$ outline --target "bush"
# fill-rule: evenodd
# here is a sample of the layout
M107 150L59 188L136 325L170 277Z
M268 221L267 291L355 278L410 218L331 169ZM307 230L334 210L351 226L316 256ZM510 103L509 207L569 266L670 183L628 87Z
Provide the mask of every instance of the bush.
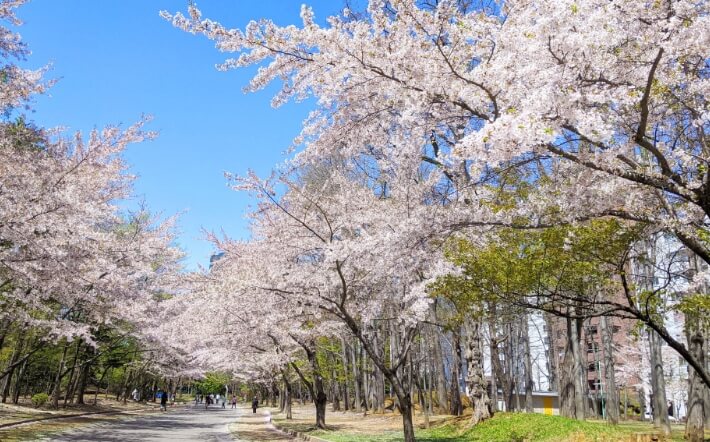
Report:
M36 408L42 407L47 402L49 398L48 394L44 393L39 393L32 396L31 400L33 404Z

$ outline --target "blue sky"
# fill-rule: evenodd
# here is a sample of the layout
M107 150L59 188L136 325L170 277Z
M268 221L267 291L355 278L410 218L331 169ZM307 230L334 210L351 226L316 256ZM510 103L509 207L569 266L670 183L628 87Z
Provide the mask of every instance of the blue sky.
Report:
M149 113L155 118L148 128L160 132L156 140L129 147L127 158L133 172L140 176L135 186L136 200L144 200L152 211L168 216L182 211L178 244L189 254L185 264L191 269L207 264L213 247L202 239L201 229L224 231L230 236L243 239L248 236L245 214L251 202L248 196L228 189L222 172L244 173L250 167L263 176L276 164L284 159L283 152L297 134L310 108L309 104L289 104L278 109L270 108L270 101L276 87L254 94L246 94L242 91L256 69L220 72L213 66L227 58L205 38L180 31L159 17L159 10L186 11L187 0L34 0L19 9L18 16L25 22L18 30L33 52L27 65L34 67L52 64L48 77L59 80L48 95L36 98L30 118L44 127L64 126L71 131L84 131L110 124L129 125ZM299 24L300 0L204 0L196 3L205 16L231 27L243 27L252 19L269 18L280 24ZM315 0L306 3L313 6L319 22L340 10L343 4L340 0Z

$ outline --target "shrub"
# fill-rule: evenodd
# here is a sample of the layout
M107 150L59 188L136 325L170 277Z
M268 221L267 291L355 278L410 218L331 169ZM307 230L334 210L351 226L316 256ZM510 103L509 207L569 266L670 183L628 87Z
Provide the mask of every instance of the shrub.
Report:
M32 396L31 400L33 404L36 408L42 407L48 400L49 398L48 394L44 393L39 393Z

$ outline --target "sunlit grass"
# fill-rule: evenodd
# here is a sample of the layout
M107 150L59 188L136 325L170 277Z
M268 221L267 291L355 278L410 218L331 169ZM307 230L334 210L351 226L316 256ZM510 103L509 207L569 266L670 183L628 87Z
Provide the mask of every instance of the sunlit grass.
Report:
M428 429L420 429L416 431L417 440L423 442L439 441L444 442L462 441L489 442L534 441L546 442L561 441L590 442L635 441L637 435L644 434L650 436L658 433L649 422L628 422L614 426L602 421L579 421L563 417L538 414L510 413L498 413L495 417L472 428L467 428L464 420ZM333 442L398 442L403 440L402 431L383 431L376 434L357 433L350 431L331 431L317 430L310 426L304 425L294 429ZM683 430L682 425L674 425L672 440L682 440Z

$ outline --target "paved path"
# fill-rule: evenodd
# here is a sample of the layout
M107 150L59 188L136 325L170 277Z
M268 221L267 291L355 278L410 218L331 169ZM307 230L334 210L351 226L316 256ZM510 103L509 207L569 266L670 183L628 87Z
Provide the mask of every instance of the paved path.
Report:
M83 441L130 442L207 441L211 442L258 441L283 441L294 439L275 430L270 424L269 414L261 409L254 415L248 405L241 405L235 410L228 407L224 409L215 406L205 409L203 405L182 406L173 411L100 424L74 430L50 437L46 441ZM236 440L230 433L230 424L236 435Z
M270 422L270 414L264 408L258 408L257 413L253 413L252 409L245 405L244 408L240 408L234 424L230 425L232 429L236 434L238 441L290 441L295 439L275 429Z
M228 424L234 421L239 412L228 408L224 409L214 406L207 410L201 405L195 406L181 406L174 411L112 422L75 430L54 436L45 440L58 441L119 441L123 442L134 441L154 442L159 441L208 441L213 442L234 441L228 430Z

